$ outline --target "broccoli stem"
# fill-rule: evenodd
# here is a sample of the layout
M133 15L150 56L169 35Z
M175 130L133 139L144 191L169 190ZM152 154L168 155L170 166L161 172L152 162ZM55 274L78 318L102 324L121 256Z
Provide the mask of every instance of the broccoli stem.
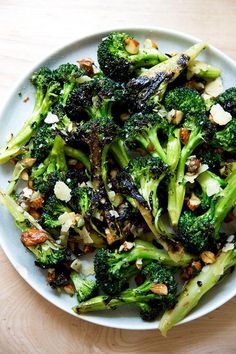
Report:
M167 332L175 325L181 321L198 303L202 296L214 286L215 286L224 274L228 269L236 264L236 250L235 249L225 252L221 252L214 263L207 266L208 270L204 269L195 277L188 282L183 288L181 292L178 297L177 302L174 308L165 312L161 320L159 328L162 334L162 335L166 336Z
M15 136L11 139L9 143L8 143L0 149L0 164L6 163L8 161L13 157L21 153L21 146L29 140L33 134L36 128L42 119L49 111L52 100L52 98L57 97L57 96L54 92L57 87L58 87L58 83L54 83L49 87L45 97L42 92L36 92L36 100L34 108L32 113L28 119L25 122L22 127Z
M224 189L220 194L220 199L216 201L214 217L215 227L215 236L217 237L219 233L220 228L224 220L229 212L235 204L236 202L236 172L233 172L229 177L227 180L227 185Z
M148 49L148 51L144 49L140 49L138 54L130 56L130 59L132 63L134 63L136 68L142 67L148 64L149 67L153 66L157 64L157 60L158 58L159 62L162 62L168 59L168 56L161 52L155 49L152 53L151 49Z
M89 159L86 154L82 151L69 146L65 146L64 151L65 151L65 155L69 157L73 158L83 163L83 164L89 172L91 168Z
M208 64L200 61L195 60L188 66L188 70L187 77L189 80L193 75L198 77L202 79L206 79L213 80L217 78L221 75L221 70L218 68Z
M98 296L91 299L87 301L81 303L73 308L74 312L78 314L81 314L89 312L104 310L115 310L117 307L122 306L133 303L137 303L137 307L140 302L142 303L159 298L156 294L136 295L134 289L129 289L125 291L124 291L118 296L113 298L109 296L105 295Z
M179 134L180 136L180 129L175 129L174 132L169 135L167 145L166 152L167 158L167 162L170 167L170 170L172 174L176 169L180 158L181 150L181 144Z
M183 207L186 185L184 180L185 172L185 165L187 160L194 150L202 141L202 137L197 128L193 130L187 143L183 148L181 152L179 163L177 169L176 174L172 175L170 179L168 193L168 211L170 219L172 226L177 226L179 219Z
M116 160L121 168L125 168L128 164L130 160L129 156L128 156L124 141L120 139L117 139L111 144L110 149Z

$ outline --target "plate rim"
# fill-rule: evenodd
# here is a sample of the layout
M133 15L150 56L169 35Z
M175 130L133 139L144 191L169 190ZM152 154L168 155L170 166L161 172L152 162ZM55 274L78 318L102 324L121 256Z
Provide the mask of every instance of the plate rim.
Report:
M1 117L6 108L14 97L18 89L31 73L44 64L45 61L49 61L53 56L57 56L60 52L70 48L82 41L87 41L99 37L104 37L114 31L130 32L128 31L139 32L144 31L149 32L153 32L175 36L179 37L181 39L188 40L194 43L196 43L202 40L194 36L171 28L155 26L134 26L117 27L107 27L100 31L88 33L84 35L79 35L74 39L68 42L66 42L43 55L36 61L29 65L29 68L20 75L13 86L9 91L6 97L4 98L0 107L0 115ZM149 328L144 328L138 325L134 328L130 328L130 324L126 327L124 320L121 325L120 323L114 324L104 323L103 317L97 316L95 320L85 315L78 315L71 310L62 307L51 298L47 298L44 293L44 290L39 289L33 281L33 285L31 280L27 279L27 275L19 269L17 267L18 265L5 246L3 239L5 237L0 237L0 245L6 256L16 271L30 287L46 300L61 310L75 317L97 325L101 325L109 328L113 328L131 330L150 330L157 329L157 321L145 324ZM208 314L226 303L236 295L236 289L232 289L232 291L225 297L210 306L208 306L207 311L203 311L199 313L189 315L179 323L176 325L187 323ZM213 53L222 58L236 69L236 62L231 58L219 49L209 44L208 47Z

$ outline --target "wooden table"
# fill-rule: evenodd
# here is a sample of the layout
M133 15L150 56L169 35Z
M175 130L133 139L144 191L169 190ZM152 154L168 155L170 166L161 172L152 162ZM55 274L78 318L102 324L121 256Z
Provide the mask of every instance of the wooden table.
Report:
M107 28L131 25L162 26L168 27L192 34L206 40L236 60L235 24L236 0L188 0L119 0L115 1L103 0L32 1L28 0L0 0L0 104L18 78L32 63L57 47L82 35ZM1 250L0 251L0 354L73 353L99 353L103 354L120 353L166 353L170 354L199 353L235 353L236 307L236 298L230 301L219 309L189 324L180 326L172 330L168 338L164 338L156 331L131 331L110 329L87 323L63 312L47 302L26 284L13 268Z

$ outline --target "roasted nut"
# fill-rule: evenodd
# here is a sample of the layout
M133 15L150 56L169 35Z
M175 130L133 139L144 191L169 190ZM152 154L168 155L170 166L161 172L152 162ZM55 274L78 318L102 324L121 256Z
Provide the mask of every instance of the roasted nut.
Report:
M36 161L36 158L26 158L22 160L21 163L24 167L32 167Z
M215 262L216 258L213 252L209 251L203 251L200 255L201 260L206 264L211 264Z
M47 281L50 285L54 280L55 280L56 276L55 268L50 268L49 270L48 268Z
M78 170L82 170L84 167L83 163L79 161L78 161L76 165L75 164L75 169Z
M155 146L154 148L153 144L149 143L147 147L147 150L150 152L155 152Z
M27 96L26 95L23 99L24 104L25 103L29 101L29 97Z
M195 154L194 156L190 156L186 163L187 167L187 172L193 174L195 174L199 168L201 164L200 160L196 158Z
M63 288L66 293L70 295L73 295L75 292L75 290L72 284L68 284L63 287Z
M29 179L28 182L28 188L33 189L34 189L33 186L33 181Z
M201 93L202 92L204 91L204 84L200 82L198 82L194 80L192 80L188 81L185 85L185 86L196 90Z
M134 54L138 54L139 50L139 42L136 40L132 38L128 38L127 40L126 38L125 44L125 48L127 52L134 55Z
M144 44L144 48L150 49L153 48L157 49L158 47L157 43L152 40L148 38L146 40L145 38Z
M181 128L180 131L180 139L181 141L184 145L188 142L190 134L187 128Z
M20 180L21 179L25 181L28 181L29 180L29 176L27 172L25 170L23 171L22 172L20 176Z
M93 67L93 62L92 60L87 58L88 59L83 59L78 61L79 64L81 69L84 69L89 76L93 76L94 72Z
M30 209L29 212L29 213L35 220L39 220L41 217L40 213L38 212L34 209Z
M83 250L83 252L85 255L91 253L95 251L95 247L94 247L90 245L84 245Z
M188 201L187 204L188 208L192 211L196 210L201 203L201 200L193 193L192 192L191 197Z
M160 295L167 295L168 293L168 289L166 285L165 284L161 284L162 283L158 284L155 284L150 287L150 290L154 293Z
M201 270L202 266L200 261L192 261L192 263L186 268L185 269L183 273L182 272L182 277L184 280L188 280L190 279L194 276Z
M48 236L44 231L35 229L31 229L29 230L21 233L21 240L24 245L24 246L28 247L37 245L45 242L48 238Z
M38 209L42 208L44 201L42 197L43 196L39 196L30 200L30 205L32 208L37 210Z
M174 110L173 114L172 119L173 124L178 125L180 123L183 118L184 114L183 112L178 110Z

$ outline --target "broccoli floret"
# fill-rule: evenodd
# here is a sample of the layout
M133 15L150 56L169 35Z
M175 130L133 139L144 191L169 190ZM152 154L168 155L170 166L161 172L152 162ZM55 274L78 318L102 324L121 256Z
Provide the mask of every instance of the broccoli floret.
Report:
M99 64L101 68L105 75L117 81L127 81L134 73L138 68L143 67L150 67L154 65L167 59L168 57L155 48L149 48L139 49L139 42L127 33L112 32L99 44L97 55ZM129 43L132 43L137 49L137 54L131 54L128 50Z
M37 190L41 191L45 189L45 185L48 180L49 175L50 175L56 172L66 172L67 168L67 166L64 151L64 143L63 139L59 136L57 135L55 138L53 146L51 151L49 155L44 161L44 162L38 165L33 167L31 173L31 178L33 182L34 186Z
M112 117L112 108L115 103L122 103L125 99L125 94L126 92L124 86L121 84L117 83L110 79L105 77L98 77L86 83L82 84L73 90L69 96L65 108L67 113L70 118L77 120L81 115L84 112L92 118L107 117Z
M137 273L137 269L135 265L133 266L134 262L138 259L149 260L155 260L166 266L181 267L188 264L190 260L189 258L184 258L178 261L171 258L166 251L159 249L148 242L140 240L136 240L133 248L128 252L119 252L106 249L99 249L95 256L94 265L97 283L100 288L107 294L112 295L118 294L127 285L130 278Z
M223 162L223 158L222 153L217 150L218 149L213 149L208 145L206 146L200 146L200 148L196 150L196 155L200 160L202 164L207 164L209 168L210 171L215 172L219 172L220 167L222 162Z
M164 62L156 65L149 69L145 71L138 77L130 80L127 85L127 89L129 93L129 99L132 109L136 111L140 111L151 110L159 105L162 98L167 88L168 84L174 81L183 71L194 58L206 47L205 43L200 43L191 47L187 50L170 58Z
M212 264L208 265L207 271L202 270L198 275L185 284L177 299L175 307L170 310L166 311L161 319L159 328L162 334L166 336L167 332L176 324L182 320L198 303L205 293L212 289L227 272L231 267L235 266L236 262L236 250L235 248L226 252L222 252L217 256L216 261Z
M236 151L236 118L233 118L225 127L223 130L216 132L213 138L213 145L217 147L223 148L225 151L234 152Z
M140 308L140 304L147 303L149 304L152 300L158 301L160 308L165 309L172 307L175 303L177 290L177 285L175 279L173 275L173 271L165 266L154 262L152 262L143 268L141 274L145 277L145 281L139 286L135 288L130 288L113 297L105 295L99 296L82 303L81 303L72 309L77 313L80 314L93 311L109 309L114 309L120 306L132 304ZM162 295L155 291L156 284L161 284L166 290L166 294ZM143 312L143 305L141 305L141 309Z
M76 271L72 271L70 274L70 277L74 285L76 292L78 302L80 303L89 299L95 296L96 296L98 288L97 287L96 281L82 278Z
M29 118L25 122L20 130L15 135L12 140L0 149L0 163L5 163L11 158L21 153L21 149L22 145L26 143L31 137L34 133L40 123L50 110L52 106L58 98L59 93L60 89L60 84L54 80L54 76L50 69L46 68L40 68L37 72L33 73L32 78L32 82L36 89L35 99L35 103L33 111Z
M142 195L148 206L152 212L154 218L158 216L159 208L159 203L157 195L157 189L161 180L165 177L168 172L168 165L163 162L160 158L154 157L146 156L144 157L138 157L130 161L126 169L126 171L132 178L134 184L138 190L138 192Z
M57 199L55 195L51 195L46 201L43 207L42 214L42 219L44 227L50 229L54 228L61 227L61 224L59 220L59 216L66 212L70 213L72 211L66 204L61 201Z
M39 267L45 269L52 268L57 266L67 261L70 257L68 250L67 250L61 246L51 240L47 240L43 244L34 246L32 247L28 247L29 250L33 253L36 258L35 264Z
M169 126L167 120L156 113L145 114L141 113L136 113L129 118L125 123L123 129L123 137L126 142L131 144L136 141L142 145L148 152L154 156L158 156L165 162L167 162L167 157L165 152L159 139L157 134L160 132L168 133Z
M197 254L206 249L211 249L220 238L220 234L219 234L221 226L225 218L236 202L236 173L232 173L227 180L227 186L215 196L211 203L210 209L202 215L198 216L195 213L188 211L183 212L179 220L178 231L178 237L187 250L196 254Z
M44 125L38 128L32 140L33 145L31 151L31 155L32 157L37 159L37 162L40 162L46 158L52 147L54 142L55 136L55 132L53 132L49 124L44 124Z
M236 115L236 87L233 87L228 89L225 92L218 96L217 101L223 108L226 111L230 113L231 113L232 117Z
M214 196L215 194L219 193L222 189L222 188L226 187L227 183L227 182L215 174L207 170L199 175L197 179L197 181L199 184L201 188L201 192L196 194L199 198L201 200L200 209L204 211L208 210L209 209L211 204L211 200Z
M66 103L68 96L75 86L82 83L90 78L86 76L86 72L82 69L80 69L77 65L69 63L68 63L60 65L57 69L54 70L54 76L57 81L61 83L62 87L62 90L60 96L60 100L63 106Z
M55 267L63 262L67 261L70 256L68 251L62 246L56 243L50 235L41 228L37 221L33 219L33 217L20 207L13 198L7 195L0 189L0 202L6 207L13 217L17 227L19 227L22 231L21 240L24 245L36 258L35 264L42 268L48 268Z
M166 95L164 99L164 105L168 111L172 109L176 110L181 111L185 114L203 113L204 114L206 110L205 107L203 99L201 97L198 92L192 89L185 87L177 87L177 88L170 90Z

